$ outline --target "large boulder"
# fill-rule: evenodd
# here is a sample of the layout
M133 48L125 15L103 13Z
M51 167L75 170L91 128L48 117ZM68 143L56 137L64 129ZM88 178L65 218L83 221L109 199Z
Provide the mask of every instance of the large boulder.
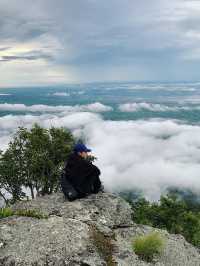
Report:
M91 195L86 198L77 200L72 202L66 201L60 192L40 197L30 201L21 201L11 207L15 210L23 209L36 210L46 215L47 218L38 219L33 217L19 216L11 216L0 220L0 265L5 266L23 266L27 265L38 266L61 266L70 265L95 266L106 265L111 266L116 265L127 266L131 265L140 266L152 265L161 266L200 266L200 254L198 249L187 243L182 236L169 234L167 231L133 223L132 219L133 213L128 203L116 195L108 193L100 193ZM136 236L145 234L155 230L160 232L166 239L166 246L162 255L156 258L153 263L148 263L142 260L133 252L131 244L133 240Z

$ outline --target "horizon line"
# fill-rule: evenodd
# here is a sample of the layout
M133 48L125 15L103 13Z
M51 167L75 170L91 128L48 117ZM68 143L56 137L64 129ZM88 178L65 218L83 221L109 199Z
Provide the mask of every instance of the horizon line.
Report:
M43 85L45 84L30 85L26 85L8 86L1 86L0 84L0 89L19 88L34 88L39 87L43 88L51 86L60 87L58 86L76 85L83 85L99 83L98 84L106 83L110 84L108 83L170 83L200 83L200 80L169 80L171 81L163 80L112 80L109 81L97 81L79 82L60 83L59 84L55 83L53 84L49 84Z

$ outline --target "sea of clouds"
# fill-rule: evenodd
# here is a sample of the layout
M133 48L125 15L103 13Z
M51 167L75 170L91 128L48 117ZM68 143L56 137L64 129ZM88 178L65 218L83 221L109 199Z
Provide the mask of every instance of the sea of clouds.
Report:
M0 104L0 111L13 111L18 112L16 111L27 112L66 112L78 112L83 111L100 112L111 111L113 107L107 106L98 102L94 102L96 103L93 103L85 105L80 105L68 106L64 105L52 106L40 104L32 105L29 106L24 104L14 104L4 103Z
M200 110L200 106L199 105L195 105L185 106L187 105L181 106L176 104L176 106L169 106L164 104L160 104L144 102L133 102L131 103L120 104L119 106L119 110L123 112L137 112L143 110L158 112L177 111L186 110L184 111L195 110Z
M111 106L105 105L99 102L83 105L73 105L75 106L67 105L60 105L52 106L41 104L30 105L20 104L1 103L0 106L0 111L23 112L38 112L43 113L74 112L98 112L96 113L104 112L113 111L113 108ZM176 105L178 104L171 106L164 104L153 103L145 102L132 102L128 103L120 104L118 106L118 110L122 112L137 112L143 110L155 112L165 112L172 111L176 112L184 110L186 111L195 110L200 110L200 108L199 104L191 103L193 104L187 105Z
M145 196L150 200L158 200L161 193L164 193L169 186L177 186L184 189L190 189L196 193L200 193L200 180L199 176L200 170L200 126L184 124L178 121L172 120L151 119L146 121L142 120L128 121L116 121L104 120L101 115L102 108L98 114L97 110L99 105L95 103L88 109L83 111L75 109L65 110L58 109L56 114L46 107L46 113L38 114L33 113L22 115L7 115L0 118L0 148L6 150L9 141L19 125L29 128L36 122L46 128L53 126L58 127L63 126L70 129L77 138L84 136L88 146L92 148L92 152L98 159L95 163L101 170L101 178L107 191L120 191L130 189L138 189L144 192ZM17 108L25 105L13 105ZM57 108L52 106L48 108Z

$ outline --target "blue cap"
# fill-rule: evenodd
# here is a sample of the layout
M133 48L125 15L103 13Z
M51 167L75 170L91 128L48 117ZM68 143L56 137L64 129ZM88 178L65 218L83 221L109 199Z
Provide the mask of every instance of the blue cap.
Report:
M80 143L79 143L75 145L73 149L75 153L76 152L91 152L91 149L88 149L84 144Z

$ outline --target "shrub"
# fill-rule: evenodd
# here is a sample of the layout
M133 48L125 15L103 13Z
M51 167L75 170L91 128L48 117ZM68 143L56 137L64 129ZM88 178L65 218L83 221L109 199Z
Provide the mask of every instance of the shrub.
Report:
M158 232L153 232L147 235L137 237L133 242L133 249L134 251L139 257L148 262L151 262L153 259L155 255L159 255L161 254L163 250L165 245L165 241L160 235Z
M6 217L14 215L14 213L12 209L8 207L4 207L6 208L1 208L0 211L0 218L6 218Z

